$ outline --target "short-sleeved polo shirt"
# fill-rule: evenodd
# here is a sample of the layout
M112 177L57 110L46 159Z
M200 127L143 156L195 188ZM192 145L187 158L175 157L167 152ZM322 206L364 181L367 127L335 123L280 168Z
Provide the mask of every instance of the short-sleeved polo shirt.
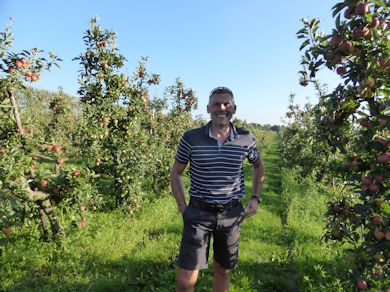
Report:
M243 162L246 158L251 163L255 163L260 157L260 153L256 145L255 138L251 132L235 126L231 123L231 130L233 134L219 147L216 139L209 136L210 127L209 123L202 127L186 131L180 141L176 156L176 160L185 164L190 163L190 176L191 184L189 192L190 196L195 197L205 202L222 204L228 202L232 199L240 199L245 195Z

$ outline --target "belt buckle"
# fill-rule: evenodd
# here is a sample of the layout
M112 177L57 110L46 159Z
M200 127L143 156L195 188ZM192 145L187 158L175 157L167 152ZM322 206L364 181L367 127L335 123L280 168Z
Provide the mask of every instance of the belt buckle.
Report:
M217 206L216 204L216 208L221 212L224 211L224 205L220 204L219 204Z

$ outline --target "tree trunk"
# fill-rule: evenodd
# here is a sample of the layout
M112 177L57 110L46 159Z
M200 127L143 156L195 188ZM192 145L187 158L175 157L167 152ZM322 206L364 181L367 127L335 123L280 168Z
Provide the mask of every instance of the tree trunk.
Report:
M16 100L13 94L9 89L7 92L7 93L10 100L11 104L13 108L14 118L15 116L15 121L16 121L19 132L23 134L23 129L21 121L20 116L17 105Z

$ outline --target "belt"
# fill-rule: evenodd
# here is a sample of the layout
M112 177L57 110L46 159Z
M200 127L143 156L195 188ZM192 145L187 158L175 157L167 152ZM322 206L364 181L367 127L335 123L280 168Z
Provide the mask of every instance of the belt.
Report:
M240 200L238 199L233 199L230 201L224 204L219 204L207 203L196 198L192 197L190 199L189 205L207 212L222 212L233 208L238 206L240 202Z

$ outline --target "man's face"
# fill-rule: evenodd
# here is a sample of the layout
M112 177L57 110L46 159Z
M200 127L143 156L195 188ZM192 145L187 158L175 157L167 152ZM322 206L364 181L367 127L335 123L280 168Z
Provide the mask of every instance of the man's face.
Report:
M216 125L228 125L233 115L236 111L236 107L234 103L230 94L226 93L217 93L212 95L207 106L207 112L210 113L211 118L212 122Z

